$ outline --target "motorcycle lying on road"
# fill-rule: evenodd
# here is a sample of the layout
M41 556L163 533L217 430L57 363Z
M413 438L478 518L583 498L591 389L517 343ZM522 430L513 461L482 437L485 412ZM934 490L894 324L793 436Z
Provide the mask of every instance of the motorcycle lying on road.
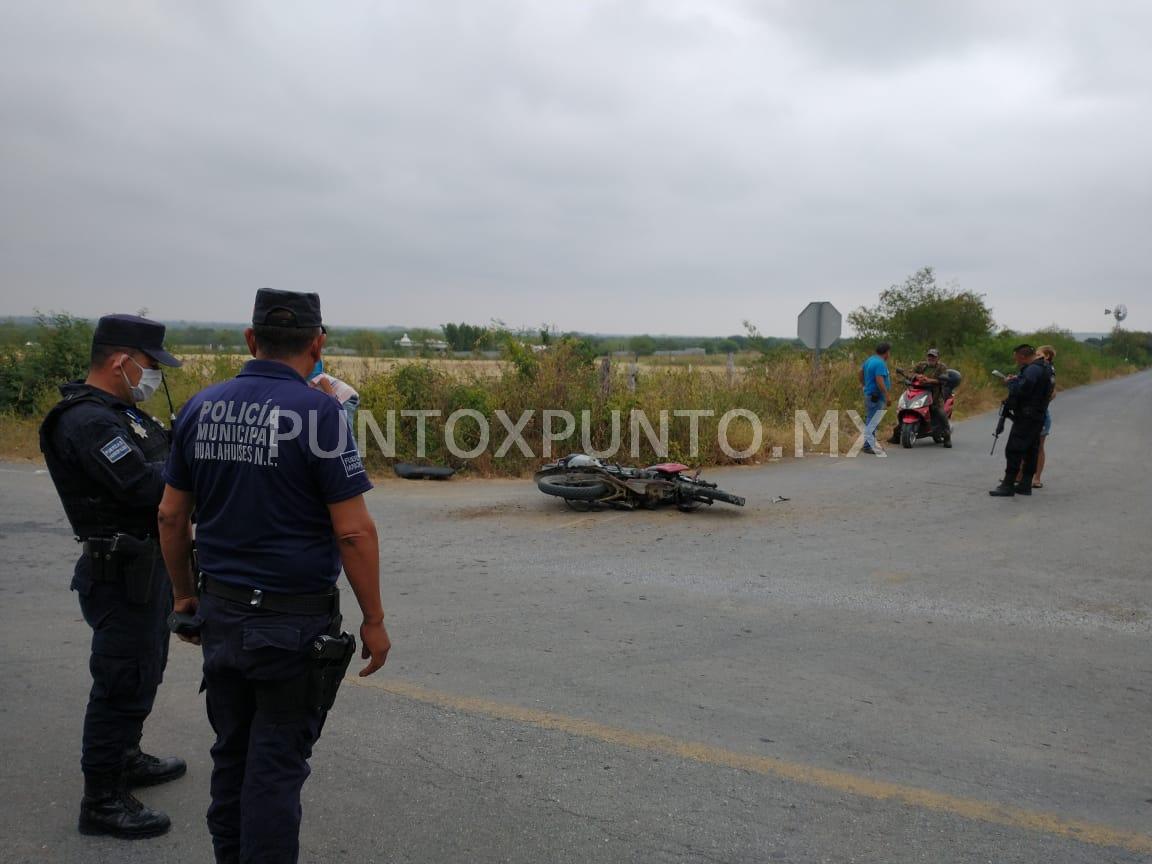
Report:
M643 468L628 467L607 463L583 454L573 454L543 466L533 477L541 492L561 498L573 509L582 510L605 506L623 509L650 508L671 504L686 512L720 501L744 507L745 499L719 489L716 484L700 479L698 470L694 472L686 465L670 462Z
M924 383L920 375L908 373L898 367L896 371L902 378L905 389L897 403L897 421L889 443L899 442L903 448L910 448L921 438L931 437L935 443L942 443L943 436L932 429L931 408L934 399L931 386ZM945 374L942 389L944 399L943 412L949 424L949 435L951 432L951 419L955 402L954 392L960 385L962 377L958 371L950 369Z

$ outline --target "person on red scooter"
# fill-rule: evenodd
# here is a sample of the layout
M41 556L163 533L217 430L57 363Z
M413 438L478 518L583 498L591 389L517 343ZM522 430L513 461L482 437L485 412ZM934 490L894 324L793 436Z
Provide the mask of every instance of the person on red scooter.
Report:
M949 383L946 377L949 369L940 361L940 352L935 348L930 348L926 353L925 360L918 362L913 368L914 374L924 383L930 385L932 398L930 410L933 431L941 436L944 448L951 448L950 425L944 411L945 394L944 389Z

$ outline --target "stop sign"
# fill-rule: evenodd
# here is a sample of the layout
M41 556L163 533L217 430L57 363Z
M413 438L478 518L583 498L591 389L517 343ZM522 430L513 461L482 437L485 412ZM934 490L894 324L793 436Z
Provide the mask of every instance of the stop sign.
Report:
M814 301L809 304L798 317L798 337L809 349L820 350L828 348L841 336L841 313L828 301Z

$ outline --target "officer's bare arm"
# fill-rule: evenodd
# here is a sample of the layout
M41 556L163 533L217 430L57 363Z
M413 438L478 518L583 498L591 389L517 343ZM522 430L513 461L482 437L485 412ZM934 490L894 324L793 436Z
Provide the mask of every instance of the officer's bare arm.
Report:
M368 511L362 494L350 499L328 505L335 537L338 541L344 572L360 606L364 620L360 631L363 644L362 657L370 662L358 673L361 677L372 674L385 663L390 647L390 641L383 623L384 617L380 593L378 537L375 524Z
M191 562L192 537L191 516L194 501L192 494L166 485L158 511L158 518L161 548L167 569L173 586L174 600L178 602L195 596L195 576L192 571Z

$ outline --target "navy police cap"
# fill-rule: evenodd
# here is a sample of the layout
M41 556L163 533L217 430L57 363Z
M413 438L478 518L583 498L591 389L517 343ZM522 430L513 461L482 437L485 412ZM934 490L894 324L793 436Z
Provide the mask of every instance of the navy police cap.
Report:
M252 322L256 326L266 325L271 326L305 328L323 327L319 296L315 293L302 293L261 287L256 294ZM275 316L269 320L274 313L282 313Z
M133 315L123 314L113 314L99 318L93 337L93 344L130 348L135 348L162 364L171 367L179 367L183 364L163 348L163 342L166 330L165 325L149 319Z

